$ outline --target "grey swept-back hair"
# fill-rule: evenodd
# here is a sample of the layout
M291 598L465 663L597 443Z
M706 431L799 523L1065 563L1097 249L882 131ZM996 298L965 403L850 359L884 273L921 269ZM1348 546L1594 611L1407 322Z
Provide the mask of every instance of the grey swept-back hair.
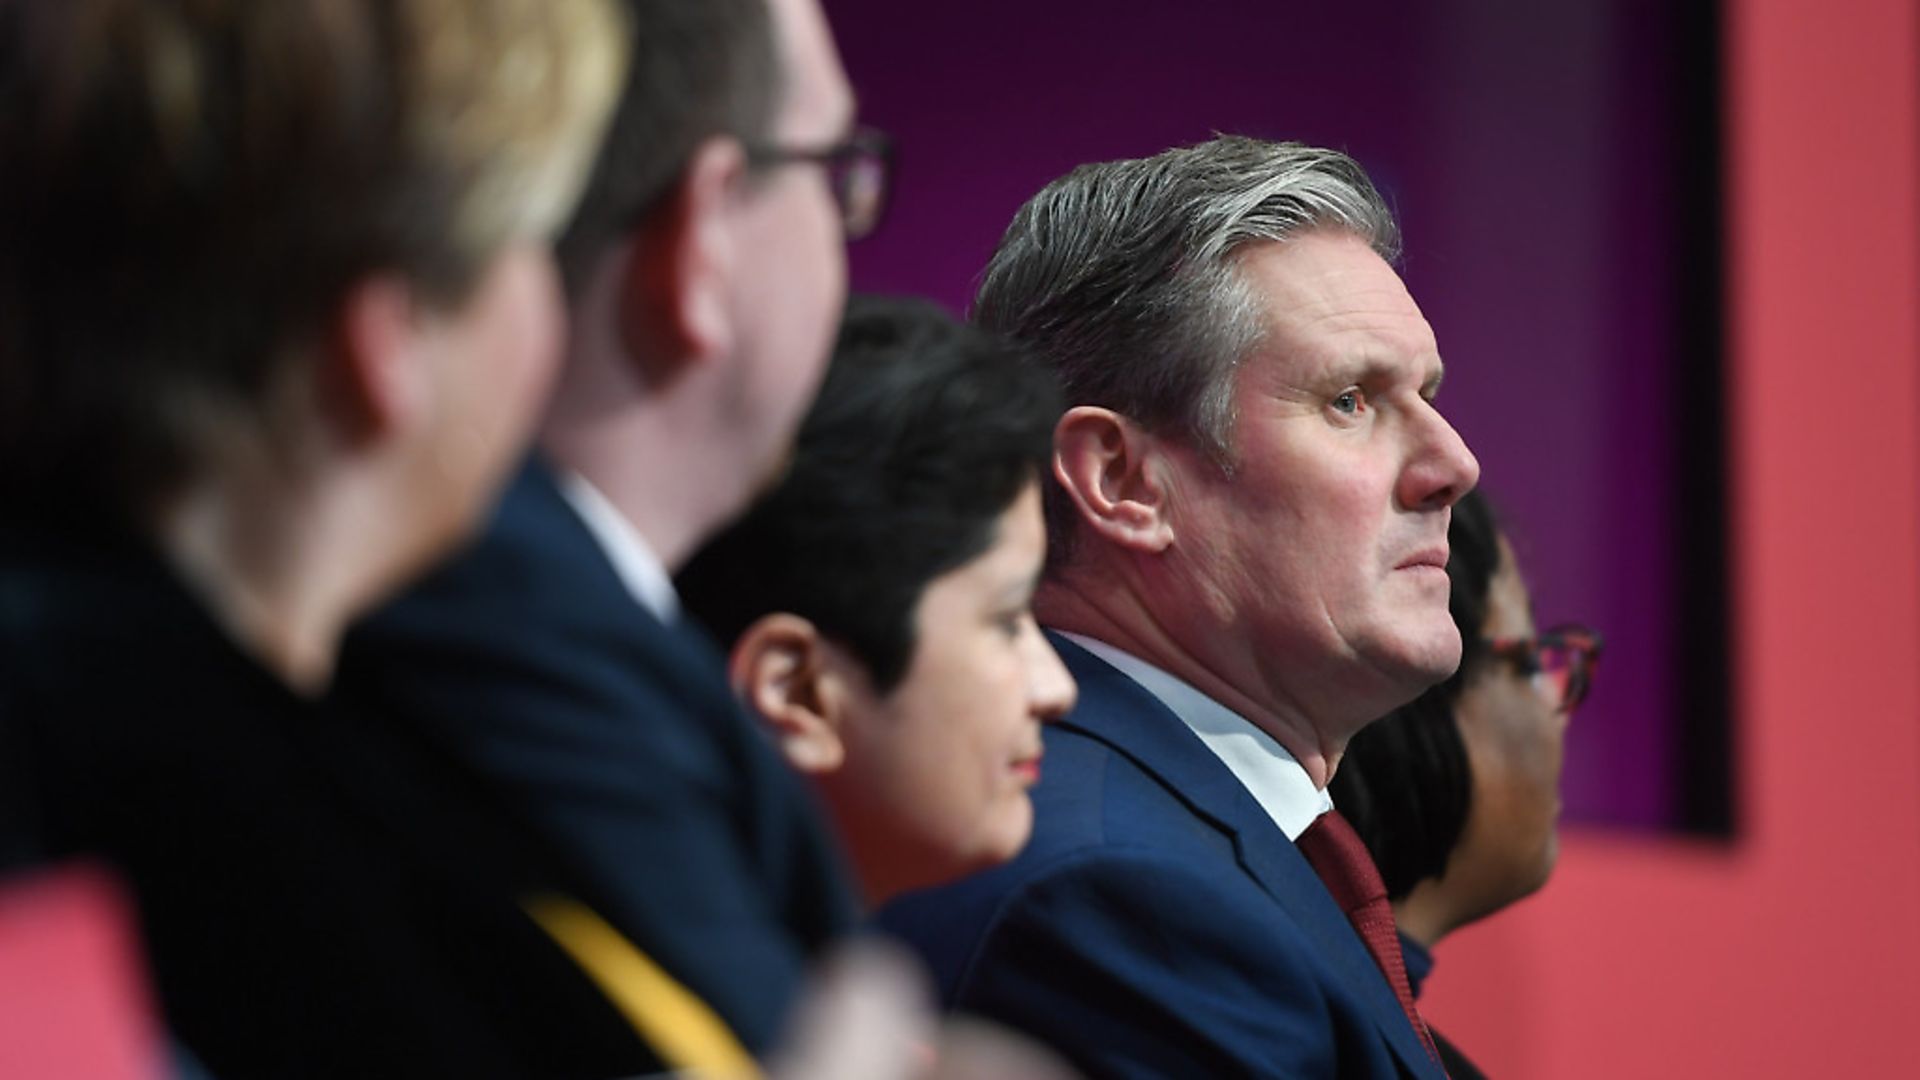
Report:
M984 272L972 308L975 322L1019 341L1057 372L1068 405L1098 405L1117 411L1155 432L1183 435L1229 470L1234 370L1262 337L1262 304L1243 281L1234 255L1248 241L1281 241L1309 231L1335 229L1356 235L1390 263L1399 257L1400 234L1392 213L1357 162L1336 150L1236 136L1219 136L1207 142L1142 158L1084 165L1051 183L1019 209ZM1076 523L1072 507L1050 482L1047 501L1051 566L1068 555Z

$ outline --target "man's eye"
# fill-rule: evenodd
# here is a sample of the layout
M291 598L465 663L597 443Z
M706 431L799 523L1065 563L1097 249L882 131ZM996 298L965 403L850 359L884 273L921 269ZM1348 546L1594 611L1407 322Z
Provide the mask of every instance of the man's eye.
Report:
M1349 390L1335 397L1332 402L1332 407L1337 411L1346 415L1358 415L1364 408L1364 402L1358 390Z

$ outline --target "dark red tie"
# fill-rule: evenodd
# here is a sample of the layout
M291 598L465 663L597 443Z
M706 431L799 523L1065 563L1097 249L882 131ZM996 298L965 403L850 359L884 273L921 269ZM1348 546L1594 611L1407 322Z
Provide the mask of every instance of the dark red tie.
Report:
M1295 843L1349 919L1392 988L1411 1025L1434 1061L1439 1062L1437 1050L1415 1006L1386 889L1371 857L1357 833L1337 810L1329 810L1316 819Z

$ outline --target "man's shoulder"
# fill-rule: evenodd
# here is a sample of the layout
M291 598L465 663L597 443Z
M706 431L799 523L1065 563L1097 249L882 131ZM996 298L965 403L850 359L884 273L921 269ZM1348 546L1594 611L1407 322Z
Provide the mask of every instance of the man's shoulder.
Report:
M662 623L629 591L587 525L544 470L531 469L516 479L486 531L471 548L351 635L333 701L338 708L429 739L581 871L586 897L621 931L719 1012L757 1050L772 1042L809 953L846 926L851 903L828 840L805 791L736 703L717 650L692 627Z
M644 763L663 793L674 789L667 777L715 791L726 790L752 735L736 708L717 649L694 629L664 625L629 593L603 550L558 489L550 471L535 462L518 474L482 535L464 551L352 630L344 646L334 700L346 708L413 723L514 775L530 752L547 769L564 760L575 776L604 774L607 785L630 785L636 763Z
M650 687L675 700L725 682L721 662L711 642L690 628L666 626L634 598L595 537L560 490L551 469L532 460L516 475L482 532L464 548L353 628L347 639L342 668L349 680L368 671L430 665L453 655L482 679L495 666L538 678L563 670L570 681L591 679L593 669L623 692L646 694Z
M1033 789L1034 825L1028 844L1013 861L924 895L924 909L968 910L978 923L1031 883L1053 875L1098 873L1106 863L1124 866L1150 862L1193 867L1203 874L1240 876L1233 834L1201 809L1179 782L1191 768L1221 773L1222 767L1170 711L1131 680L1083 651L1067 657L1082 685L1079 700L1069 716L1044 728L1043 780Z
M1270 821L1249 822L1253 835L1222 824L1157 771L1093 734L1065 726L1049 732L1048 782L1036 791L1036 828L1028 847L1013 862L946 887L903 897L879 914L881 928L906 940L926 960L944 1003L1022 1028L1054 1045L1090 1074L1124 1076L1229 1075L1394 1075L1394 1064L1378 1037L1375 1011L1353 987L1353 971L1377 977L1357 940L1343 954L1339 937L1352 931L1310 870ZM1210 1003L1199 1013L1166 1009L1169 1002Z
M1174 858L1209 862L1232 857L1232 839L1192 805L1187 796L1154 767L1097 732L1069 721L1045 729L1044 781L1033 791L1036 827L1027 848L1012 866L1030 866L1071 854L1084 859L1108 850L1117 857L1138 857L1141 853L1160 851Z
M1233 840L1139 762L1096 736L1070 726L1056 725L1046 730L1045 780L1034 790L1035 826L1027 846L1013 861L950 885L909 895L883 909L877 920L882 928L911 942L928 960L944 994L954 991L980 946L1010 919L1018 918L1037 902L1055 911L1072 905L1075 895L1090 903L1117 890L1146 899L1159 895L1174 903L1190 902L1195 890L1258 888L1237 865Z
M927 964L944 1005L1014 1025L1050 1043L1092 1075L1291 1075L1293 1070L1249 1072L1251 1060L1298 1060L1300 1074L1326 1073L1331 980L1305 927L1237 865L1229 849L1213 841L1181 846L1170 833L1121 835L1109 832L1063 844L1040 842L1012 864L942 889L908 896L881 912L881 928L906 940ZM1168 1001L1224 1003L1202 1023L1168 1022Z
M1230 839L1220 843L1196 833L1125 831L1097 826L1091 817L1063 827L1058 820L1037 825L1032 841L1015 860L945 886L910 894L881 911L880 924L913 939L938 936L951 940L965 936L954 932L956 926L970 926L983 935L1040 892L1056 896L1067 883L1099 883L1095 891L1192 896L1192 890L1259 888L1235 867Z
M397 627L441 620L458 623L473 631L519 636L527 621L578 622L621 616L634 607L609 559L560 490L550 469L531 461L514 478L480 532L450 558L439 564L366 622L369 627ZM630 626L642 626L652 620L632 620Z

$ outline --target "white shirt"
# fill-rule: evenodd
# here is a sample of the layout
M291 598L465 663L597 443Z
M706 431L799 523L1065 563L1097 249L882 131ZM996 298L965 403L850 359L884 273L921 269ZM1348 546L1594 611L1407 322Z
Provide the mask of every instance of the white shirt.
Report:
M1295 841L1318 816L1334 808L1326 790L1316 787L1302 765L1268 733L1170 673L1110 645L1078 634L1061 632L1065 636L1134 680L1180 718L1233 774L1289 839Z
M642 536L608 499L584 478L571 471L559 471L558 484L561 493L579 516L634 599L663 623L671 624L679 618L680 603L667 569Z

